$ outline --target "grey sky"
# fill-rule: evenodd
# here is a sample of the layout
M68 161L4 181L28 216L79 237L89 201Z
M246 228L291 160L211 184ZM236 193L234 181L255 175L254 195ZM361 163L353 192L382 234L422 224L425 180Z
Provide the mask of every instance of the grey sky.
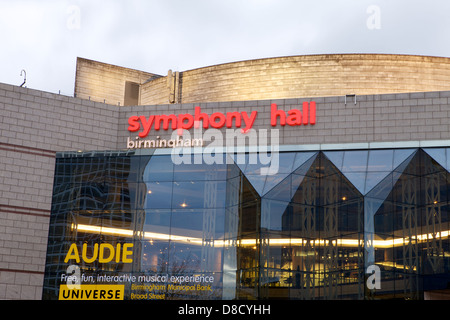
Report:
M319 0L315 1L281 0L102 0L81 1L73 0L60 1L38 0L33 1L11 0L0 0L0 32L1 36L0 65L0 82L18 85L22 84L21 70L25 69L27 73L27 87L47 91L73 95L76 56L165 75L168 69L183 71L216 64L251 59L281 56L330 53L389 53L426 55L450 57L450 0L411 1L395 0Z

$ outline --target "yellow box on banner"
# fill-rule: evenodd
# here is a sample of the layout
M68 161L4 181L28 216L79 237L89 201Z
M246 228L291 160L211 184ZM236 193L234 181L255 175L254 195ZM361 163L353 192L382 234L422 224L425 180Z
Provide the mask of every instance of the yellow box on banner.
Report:
M124 300L124 285L79 285L78 288L71 288L76 286L71 285L70 287L67 285L60 285L59 300Z

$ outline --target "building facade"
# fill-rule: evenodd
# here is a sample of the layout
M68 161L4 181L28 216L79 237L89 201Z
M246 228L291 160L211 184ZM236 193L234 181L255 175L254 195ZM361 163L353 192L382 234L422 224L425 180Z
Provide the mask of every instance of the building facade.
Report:
M164 76L78 59L75 98L4 84L0 84L1 124L1 220L0 299L77 299L91 297L129 299L426 299L445 296L449 280L449 244L450 96L446 58L387 55L329 55L276 58L233 63L183 72L171 72Z

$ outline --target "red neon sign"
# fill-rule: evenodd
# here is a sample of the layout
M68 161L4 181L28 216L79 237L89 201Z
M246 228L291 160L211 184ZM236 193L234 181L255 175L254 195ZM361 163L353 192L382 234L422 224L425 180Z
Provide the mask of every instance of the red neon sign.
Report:
M280 121L280 125L283 126L287 125L291 126L308 125L308 124L313 125L316 123L316 104L313 100L311 103L303 102L303 107L302 111L296 109L292 109L286 112L282 110L278 110L276 104L271 104L271 125L276 127L278 118Z
M141 130L138 134L139 138L144 138L149 134L152 129L157 131L161 129L168 130L184 129L189 130L196 124L202 122L205 129L210 127L219 129L223 127L230 128L234 127L241 128L243 134L249 131L253 126L257 117L257 111L253 111L249 114L246 112L228 112L225 114L220 112L216 112L209 115L201 111L201 107L197 106L195 108L194 115L188 113L175 115L173 114L167 115L133 116L129 117L128 122L129 126L127 131L134 132ZM302 111L296 109L292 109L286 112L278 109L276 104L271 104L271 126L276 126L278 121L281 126L290 125L288 126L313 125L316 123L316 102L304 102Z

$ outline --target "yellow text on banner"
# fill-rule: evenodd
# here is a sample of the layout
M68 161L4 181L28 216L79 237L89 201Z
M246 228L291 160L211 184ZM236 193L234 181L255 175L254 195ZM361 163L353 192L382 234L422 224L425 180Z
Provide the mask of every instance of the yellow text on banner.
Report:
M93 285L80 285L79 288L70 288L66 285L60 285L59 300L124 300L124 285Z

